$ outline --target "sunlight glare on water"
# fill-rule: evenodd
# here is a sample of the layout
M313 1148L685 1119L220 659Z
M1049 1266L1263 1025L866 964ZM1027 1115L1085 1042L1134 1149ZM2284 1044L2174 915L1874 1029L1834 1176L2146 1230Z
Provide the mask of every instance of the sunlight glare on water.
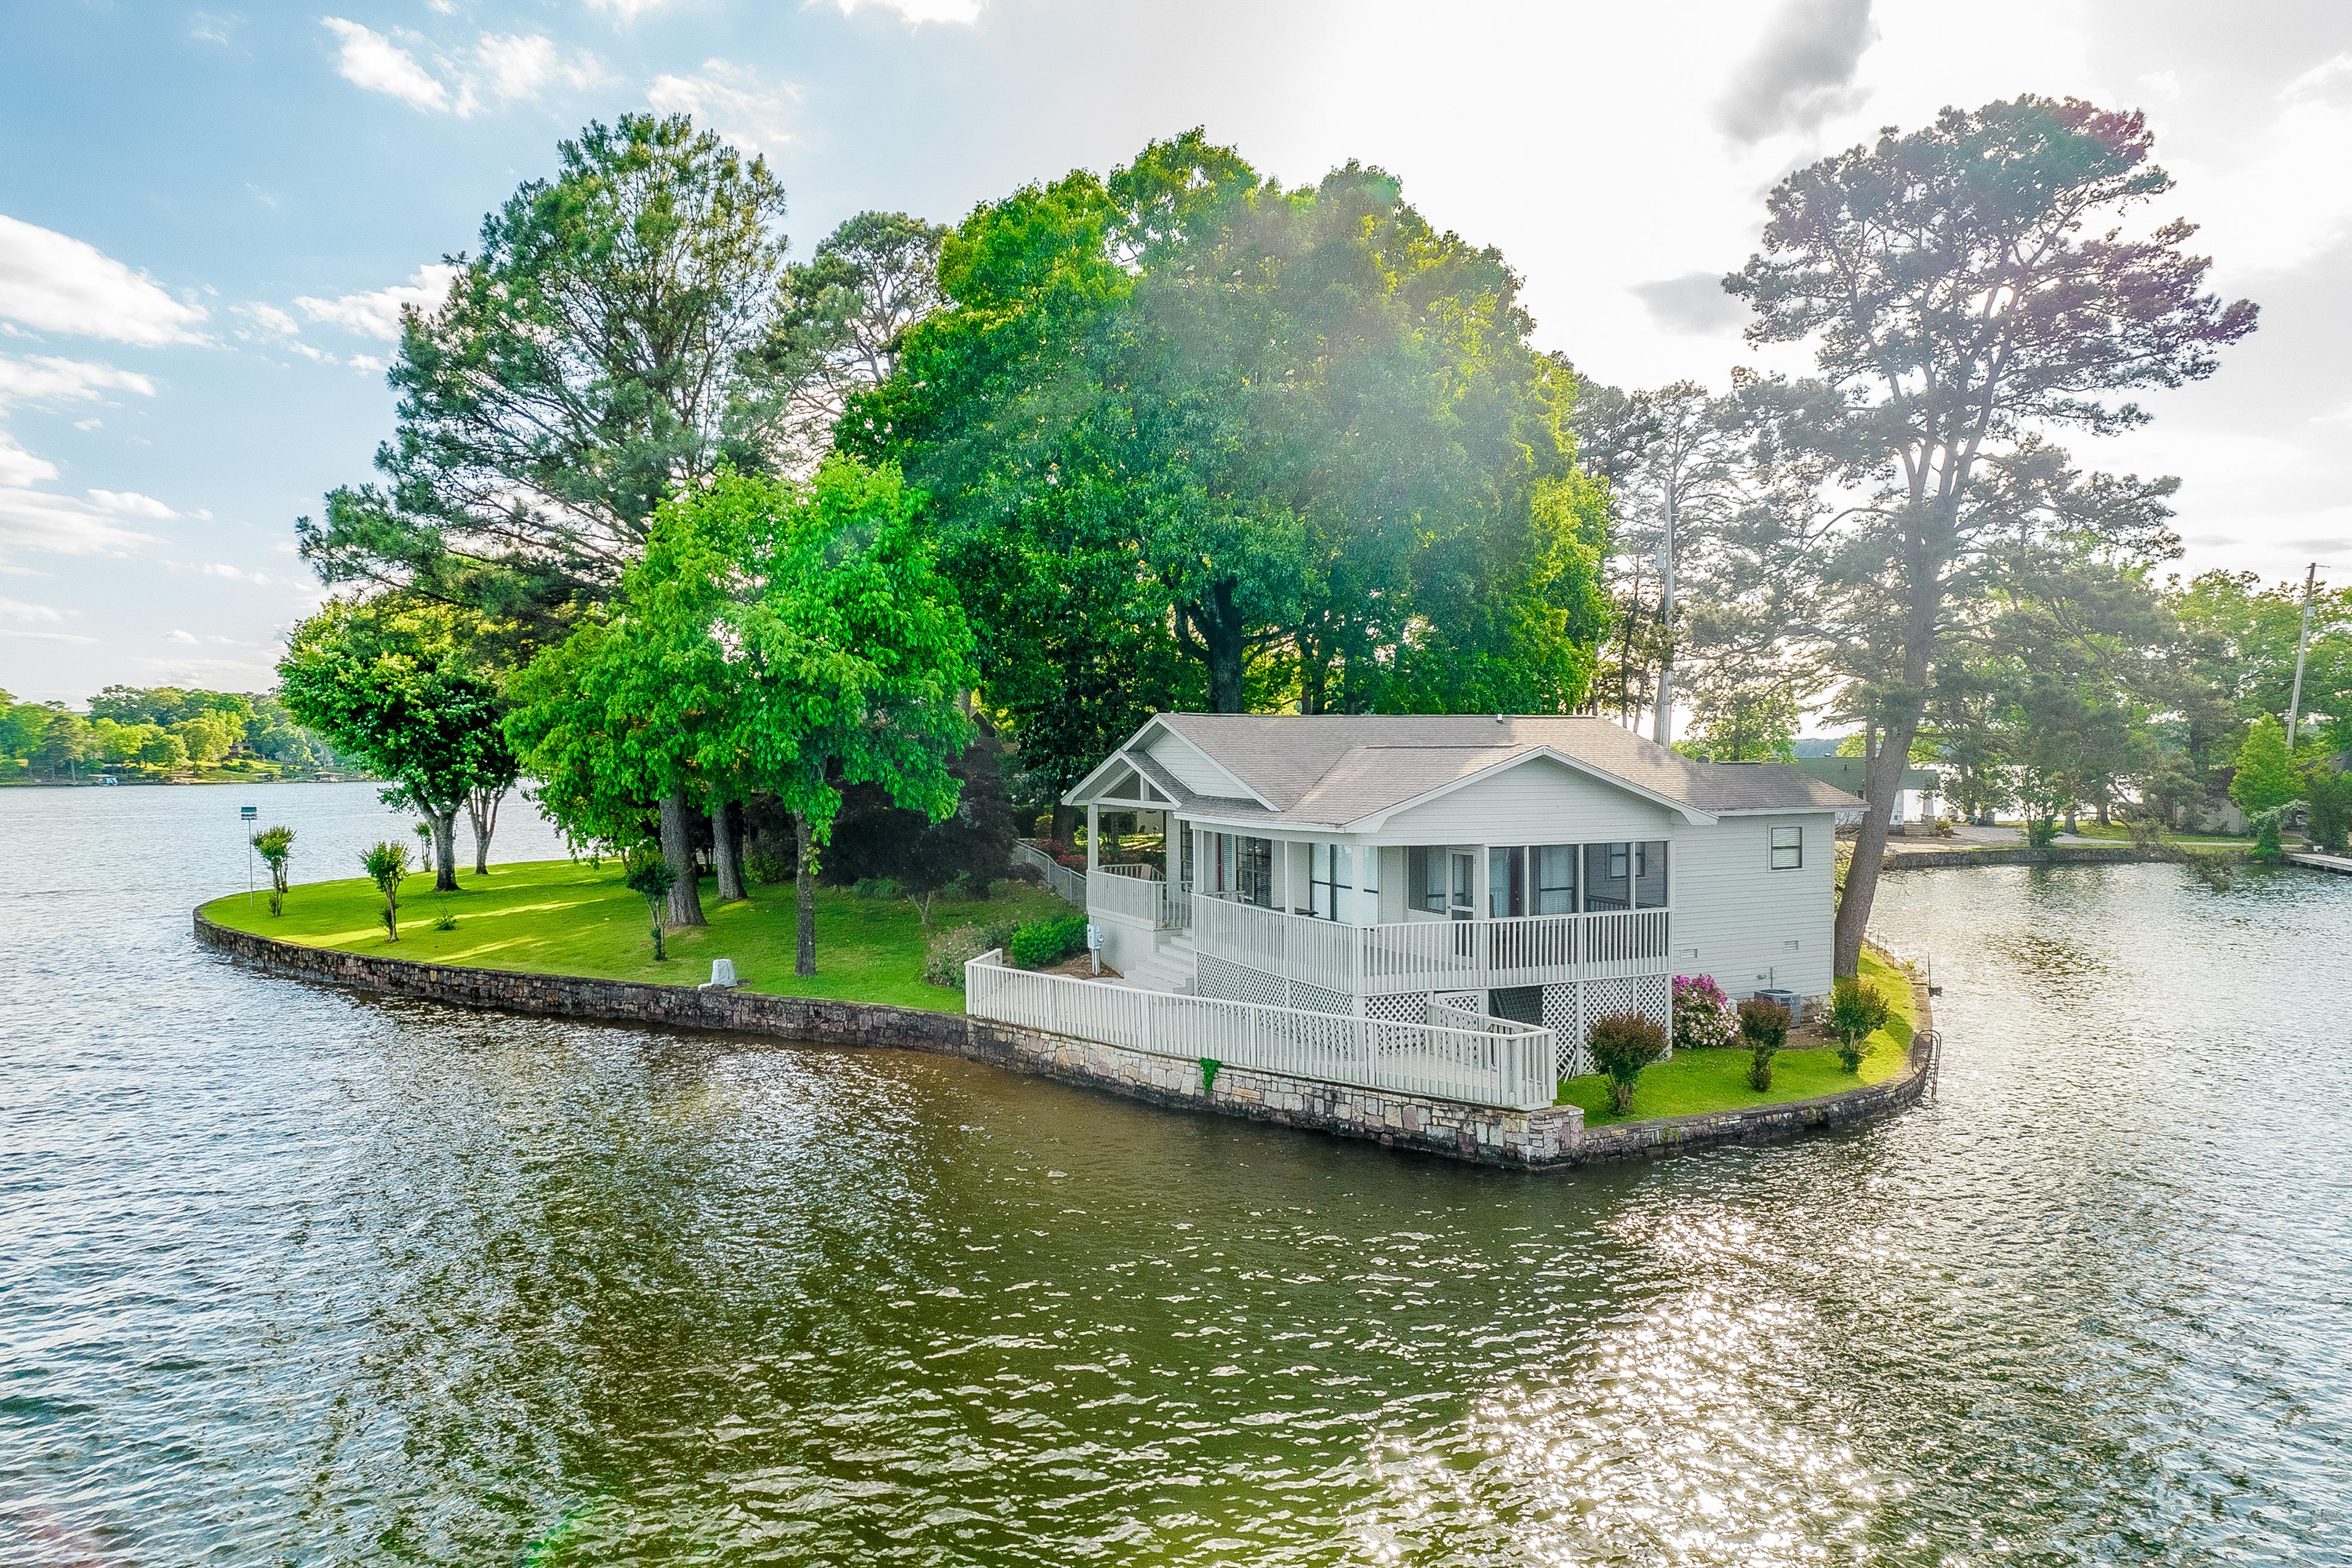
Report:
M1876 1129L1637 1167L1545 1177L1481 1171L1303 1134L1177 1115L950 1059L517 1018L345 994L244 973L193 945L187 909L245 875L234 805L297 822L299 875L341 875L366 839L404 830L363 785L0 793L0 1563L2190 1563L2352 1562L2352 1407L2343 1352L2352 1249L2343 1019L2352 1014L2352 880L2287 872L2214 895L2168 867L1969 870L1889 878L1880 928L1934 962L1948 1050L1935 1101ZM555 854L552 834L520 810L501 834L513 858Z

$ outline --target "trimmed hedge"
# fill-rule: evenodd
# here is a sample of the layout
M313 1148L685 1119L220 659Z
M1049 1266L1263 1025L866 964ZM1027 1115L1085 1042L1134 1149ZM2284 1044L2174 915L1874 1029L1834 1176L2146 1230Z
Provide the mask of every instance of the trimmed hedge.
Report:
M1020 926L1007 943L1007 957L1017 966L1029 969L1045 968L1085 951L1088 920L1084 914L1042 920Z

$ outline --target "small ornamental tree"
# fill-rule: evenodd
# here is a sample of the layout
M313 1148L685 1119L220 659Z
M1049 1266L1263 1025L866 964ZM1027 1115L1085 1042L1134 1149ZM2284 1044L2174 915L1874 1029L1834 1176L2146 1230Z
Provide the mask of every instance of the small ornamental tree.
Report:
M1604 1016L1594 1022L1588 1035L1588 1047L1597 1068L1610 1079L1613 1109L1622 1115L1630 1111L1642 1071L1665 1057L1669 1048L1665 1029L1638 1012Z
M2235 772L2230 788L2231 797L2250 819L2295 800L2300 792L2283 729L2277 719L2266 714L2251 724L2235 761Z
M271 879L269 908L272 917L282 916L283 901L289 888L289 869L291 847L296 837L295 830L281 825L269 827L254 836L250 843L265 863Z
M384 904L382 918L386 930L388 942L397 942L397 906L401 884L409 868L409 850L404 843L388 839L377 843L363 853L361 858L364 871L383 895Z
M1868 1037L1885 1024L1890 1014L1887 1003L1876 988L1860 980L1839 980L1834 984L1827 1023L1839 1043L1838 1055L1845 1072L1858 1073Z
M2339 773L2324 765L2311 770L2306 778L2305 794L2310 808L2305 831L2309 840L2330 854L2345 854L2348 837L2352 837L2352 773Z
M661 852L651 845L641 845L630 850L625 861L625 883L646 900L649 910L655 961L666 962L666 929L667 898L677 877Z
M1759 1091L1770 1089L1773 1058L1784 1047L1790 1022L1787 1011L1779 1005L1761 998L1752 998L1739 1005L1738 1015L1740 1034L1751 1051L1750 1086Z
M1677 1050L1727 1047L1737 1043L1738 1021L1724 991L1711 976L1677 976L1673 981L1674 1047Z

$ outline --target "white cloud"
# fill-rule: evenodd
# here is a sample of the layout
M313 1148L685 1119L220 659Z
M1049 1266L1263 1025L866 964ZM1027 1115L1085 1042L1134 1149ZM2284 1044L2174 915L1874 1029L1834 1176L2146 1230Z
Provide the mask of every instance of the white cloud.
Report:
M0 437L0 554L19 550L58 554L121 556L160 542L156 537L124 526L115 516L87 501L28 488L9 469L5 437ZM38 469L32 477L34 480L55 478L54 468L33 459Z
M407 49L362 25L341 17L322 17L322 25L341 40L338 62L339 74L362 89L387 94L422 111L465 112L467 109L443 82L427 71Z
M2173 69L2144 73L2137 79L2138 85L2152 96L2168 100L2178 100L2181 93L2179 73Z
M176 300L143 273L136 272L80 240L0 215L0 317L37 331L91 336L143 346L203 341L194 329L207 317L204 309Z
M159 500L137 492L92 489L88 491L93 504L103 510L116 514L165 520L175 518L179 513Z
M6 430L0 428L0 489L26 487L57 478L58 471L55 465L32 454L14 440Z
M152 397L156 384L147 376L104 364L48 356L36 356L21 360L0 356L0 409L14 402L46 402L95 399L102 389L124 390Z
M162 640L185 646L199 646L199 639L192 634L183 629L175 628L163 635Z
M328 299L308 296L296 298L295 305L311 321L329 323L356 333L388 340L399 337L401 308L411 305L426 311L437 309L446 300L451 284L463 269L452 264L436 263L420 267L406 283Z
M2330 249L2352 232L2352 183L2343 178L2344 165L2352 159L2352 52L2337 55L2294 78L2277 95L2280 107L2272 121L2254 132L2247 155L2236 160L2177 160L2171 165L2179 181L2179 205L2205 229L2198 243L2215 257L2217 273L2225 278L2294 270Z
M0 616L15 620L49 624L61 624L64 617L61 612L51 606L33 604L0 596Z
M188 563L166 559L159 563L169 571L268 586L273 580L268 574L249 571L224 563Z
M868 7L894 11L909 26L930 22L969 25L976 22L984 5L984 0L830 0L845 16L853 15L860 9ZM812 6L823 0L805 0Z
M368 354L353 354L349 356L346 363L353 368L370 374L381 374L388 368L388 362L378 356Z
M93 416L74 422L72 427L78 431L86 432L93 431L101 427L103 423L102 419Z
M98 639L90 637L67 633L29 631L0 627L0 637L54 642L77 645L94 645Z
M299 324L291 315L280 308L267 303L254 302L236 307L238 312L247 317L265 332L290 336L299 333Z
M718 58L706 60L699 75L687 77L667 74L657 77L648 90L648 102L661 113L684 113L711 125L730 141L753 153L777 153L795 140L789 127L792 107L798 100L799 89L789 82L770 88L751 69Z
M493 89L503 99L530 98L555 74L557 69L555 45L544 35L508 36L484 34L478 46L476 55L489 76Z
M590 8L608 13L624 22L633 21L636 16L651 12L667 4L668 0L586 0Z

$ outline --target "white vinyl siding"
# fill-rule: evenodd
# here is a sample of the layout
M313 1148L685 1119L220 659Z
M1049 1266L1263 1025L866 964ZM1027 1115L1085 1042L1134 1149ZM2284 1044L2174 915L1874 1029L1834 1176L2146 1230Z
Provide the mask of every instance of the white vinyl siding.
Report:
M1769 984L1814 997L1829 992L1832 957L1833 858L1827 851L1834 816L1822 813L1759 817L1725 817L1711 826L1683 826L1672 838L1672 968L1677 973L1712 975L1736 1002ZM1771 871L1771 829L1801 827L1808 850L1800 868Z

